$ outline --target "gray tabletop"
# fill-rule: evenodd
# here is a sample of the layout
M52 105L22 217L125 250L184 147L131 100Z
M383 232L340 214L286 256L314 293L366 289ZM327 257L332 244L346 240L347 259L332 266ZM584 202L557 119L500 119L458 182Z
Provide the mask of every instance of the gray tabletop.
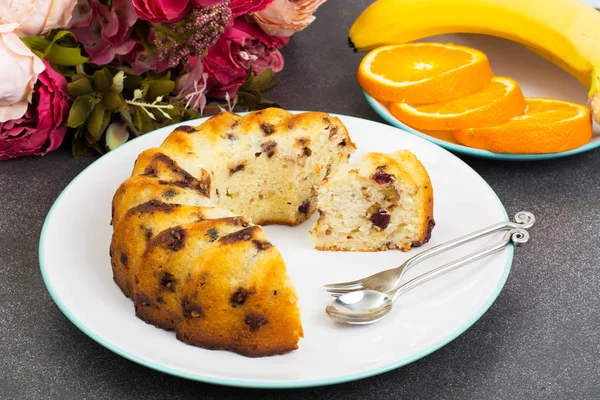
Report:
M94 159L72 159L68 150L62 149L42 158L26 158L0 163L0 398L57 398L157 399L198 397L209 399L232 397L256 398L325 399L375 398L546 399L599 399L600 392L600 150L562 159L539 162L503 162L463 157L494 189L511 215L520 210L533 211L538 219L532 241L523 249L518 248L507 284L489 311L465 333L449 344L425 358L396 370L360 381L320 388L272 391L227 388L173 377L133 363L102 347L77 329L54 304L43 283L38 262L38 240L45 216L62 189ZM283 51L287 65L280 75L282 84L267 96L289 109L327 111L381 121L366 103L356 82L355 73L361 56L352 53L346 43L347 29L370 0L339 1L329 0L318 12L316 22L307 30L297 35Z

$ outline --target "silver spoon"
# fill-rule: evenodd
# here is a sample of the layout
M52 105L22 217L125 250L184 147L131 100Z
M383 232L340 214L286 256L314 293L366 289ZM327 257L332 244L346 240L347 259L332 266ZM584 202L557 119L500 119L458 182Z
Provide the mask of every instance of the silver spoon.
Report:
M488 227L454 239L421 252L407 260L403 264L398 267L382 271L367 277L352 281L346 282L341 282L325 285L326 290L334 296L339 296L353 291L362 290L374 290L382 292L388 292L399 286L406 271L422 261L436 255L464 244L496 232L502 230L519 229L517 228L530 229L535 223L535 217L531 212L521 211L516 214L514 218L514 222L507 221L494 224Z
M358 290L338 297L327 306L325 311L328 316L337 322L351 324L368 324L373 323L383 318L390 312L393 303L403 294L423 283L482 258L502 249L510 243L517 245L527 243L530 237L528 231L519 228L508 231L504 236L501 241L477 252L472 253L457 260L434 269L407 282L387 293L371 290Z

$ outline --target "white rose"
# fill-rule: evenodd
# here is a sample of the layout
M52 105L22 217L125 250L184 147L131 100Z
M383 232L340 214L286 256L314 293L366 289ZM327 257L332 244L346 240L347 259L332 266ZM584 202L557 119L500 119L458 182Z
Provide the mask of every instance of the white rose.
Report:
M0 122L4 122L22 117L25 113L32 96L34 86L38 79L38 75L45 70L45 66L41 59L36 56L21 40L14 32L18 24L14 24L0 25L0 71L3 71L0 75Z
M55 28L63 28L67 26L70 21L73 10L78 0L0 0L0 24L6 24L17 23L18 27L13 32L20 37L29 37L44 34Z

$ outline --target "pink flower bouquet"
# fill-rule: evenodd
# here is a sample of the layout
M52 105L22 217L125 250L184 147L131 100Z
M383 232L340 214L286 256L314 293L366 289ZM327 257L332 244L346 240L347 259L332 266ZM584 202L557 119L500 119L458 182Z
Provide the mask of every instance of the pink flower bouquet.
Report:
M277 85L272 76L283 68L284 61L279 49L287 43L293 34L307 27L314 19L313 13L325 0L9 0L0 12L0 80L0 160L29 155L42 155L59 147L65 137L70 137L74 155L87 153L92 149L102 153L119 145L130 138L169 124L201 116L210 108L220 109L224 100L229 108L237 105L249 110L278 105L263 98L261 94Z

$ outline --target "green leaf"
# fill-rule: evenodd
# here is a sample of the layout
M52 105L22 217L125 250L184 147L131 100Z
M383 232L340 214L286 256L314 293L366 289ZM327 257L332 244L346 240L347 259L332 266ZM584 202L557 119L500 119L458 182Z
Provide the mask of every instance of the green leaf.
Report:
M75 128L81 125L86 121L93 109L95 105L92 95L84 95L76 98L71 107L69 113L67 124L68 127Z
M150 117L139 107L135 107L134 112L134 124L141 132L146 133L151 131L155 129L156 127L154 123Z
M279 104L269 100L263 99L255 108L255 110L260 110L273 107L274 108L282 108Z
M87 130L90 135L87 135L88 141L91 144L96 142L102 137L103 131L102 127L105 113L105 108L103 103L98 103L94 108L89 117L87 121Z
M103 97L103 102L106 109L111 111L126 106L125 100L122 95L117 91L111 88Z
M242 93L238 93L238 104L251 110L257 105L260 103L260 99L257 98L257 97L250 93L246 92L240 92Z
M68 84L68 91L70 96L74 98L85 95L91 94L93 91L93 89L89 78L85 77L85 78L73 81Z
M74 137L72 140L72 154L74 158L77 158L91 155L94 153L93 149L89 147L88 143L86 141L79 138Z
M106 130L110 122L112 117L112 113L108 111L105 111L103 118L101 129L101 131L103 134Z
M81 55L80 49L76 47L65 47L55 44L54 44L51 51L46 55L45 59L51 63L66 66L74 66L88 62L88 58Z
M262 97L261 92L255 89L251 89L246 92L252 95L257 98L257 100L259 104L262 99Z
M21 39L30 49L34 51L41 52L43 58L43 54L46 49L50 44L51 42L48 40L40 36L33 36L31 37L23 38Z
M257 90L262 93L272 89L280 83L277 81L272 81L274 75L271 68L265 69L253 79L252 84L252 88Z
M95 71L92 77L92 82L95 89L100 92L104 93L108 91L111 87L112 83L112 78L109 80L107 75L101 70Z
M147 86L147 90L145 92L145 100L149 102L153 101L160 96L166 96L170 94L173 90L175 86L175 82L170 80L164 80L159 80L150 81Z

